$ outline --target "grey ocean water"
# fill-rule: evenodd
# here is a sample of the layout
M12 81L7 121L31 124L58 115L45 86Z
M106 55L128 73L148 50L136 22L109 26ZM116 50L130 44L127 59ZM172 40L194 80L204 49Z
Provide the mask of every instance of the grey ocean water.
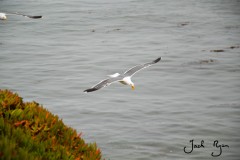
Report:
M27 101L37 101L53 113L59 115L65 123L83 133L84 139L88 142L96 142L102 151L104 158L114 160L153 160L162 159L167 160L178 159L219 159L238 160L240 156L240 48L240 0L225 1L221 0L180 0L165 1L159 0L72 0L67 1L29 0L22 1L16 0L0 0L0 11L16 11L34 15L44 15L42 20L34 20L16 16L9 16L7 21L0 21L0 88L18 92ZM110 74L117 72L121 73L135 65L151 61L161 56L162 60L157 64L140 72L133 77L136 87L133 92L129 86L117 84L86 95L83 90L90 87ZM183 151L186 145L190 152L190 142L193 138L197 145L204 139L204 148L196 149L188 155ZM222 148L222 154L216 158L211 156L212 152L219 155L220 149L213 146L215 140L219 141L218 145L222 144L230 146Z

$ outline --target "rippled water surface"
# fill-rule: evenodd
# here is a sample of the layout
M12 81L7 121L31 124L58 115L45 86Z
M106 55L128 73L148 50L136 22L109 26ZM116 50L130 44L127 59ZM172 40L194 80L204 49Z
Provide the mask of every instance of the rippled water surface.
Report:
M216 159L238 160L240 147L240 33L240 0L225 1L221 0L211 1L184 0L180 1L142 0L72 0L66 1L28 0L24 1L14 0L0 0L0 11L16 11L36 15L44 15L42 20L34 20L23 17L9 15L7 21L0 21L0 88L18 92L27 101L37 101L53 113L59 115L65 123L83 133L83 136L87 142L96 142L102 151L104 158L114 160L150 160L163 159L167 160L178 159L215 159L210 153L219 154L220 150L213 145L215 140L219 141L218 145L223 144L230 147L222 147L222 154ZM121 73L135 65L151 61L161 56L162 60L157 64L138 73L132 78L136 88L133 92L131 88L117 83L98 91L86 94L82 91L103 79L108 75L117 72ZM193 138L197 145L204 139L204 148L196 149L187 155L184 151L185 145L190 152L190 142Z

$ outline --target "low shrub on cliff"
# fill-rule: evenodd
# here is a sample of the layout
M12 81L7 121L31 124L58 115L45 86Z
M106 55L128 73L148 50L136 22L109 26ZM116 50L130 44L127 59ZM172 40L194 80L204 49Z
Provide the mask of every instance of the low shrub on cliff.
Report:
M62 160L101 160L101 151L97 148L96 144L86 144L82 138L81 139L81 134L77 134L76 130L66 126L57 116L52 114L45 109L36 102L23 102L21 97L20 97L15 93L13 93L7 90L0 90L0 159L8 160L13 159L20 160L25 159L32 160L30 159L39 160L53 159Z

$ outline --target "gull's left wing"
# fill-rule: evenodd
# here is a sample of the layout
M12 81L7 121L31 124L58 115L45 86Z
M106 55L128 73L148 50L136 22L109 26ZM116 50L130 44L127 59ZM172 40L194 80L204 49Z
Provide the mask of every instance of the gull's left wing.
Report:
M35 19L39 19L43 17L39 15L36 16L28 15L27 15L16 12L10 13L12 12L7 12L7 15L19 15L30 18Z
M98 90L107 86L110 85L110 84L121 80L123 78L118 77L114 77L112 78L106 79L99 82L99 83L88 89L84 90L85 93L92 92Z

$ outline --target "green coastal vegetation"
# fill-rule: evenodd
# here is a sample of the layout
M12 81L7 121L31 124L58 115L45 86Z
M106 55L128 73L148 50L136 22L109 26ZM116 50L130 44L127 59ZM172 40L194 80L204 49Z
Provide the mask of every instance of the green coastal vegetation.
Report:
M19 95L8 90L0 90L0 160L21 160L25 159L30 160L50 160L54 159L59 160L100 160L102 156L100 150L95 143L91 144L86 143L81 137L81 133L79 134L73 129L65 125L62 121L58 116L54 115L35 102L23 102L22 98L18 96Z

